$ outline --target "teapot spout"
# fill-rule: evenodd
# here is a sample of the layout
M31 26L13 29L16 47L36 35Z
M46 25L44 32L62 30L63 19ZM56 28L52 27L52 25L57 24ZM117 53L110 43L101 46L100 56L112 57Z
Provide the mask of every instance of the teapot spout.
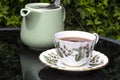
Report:
M24 16L23 17L28 15L31 11L32 10L26 9L21 9L20 14L22 15L20 16Z

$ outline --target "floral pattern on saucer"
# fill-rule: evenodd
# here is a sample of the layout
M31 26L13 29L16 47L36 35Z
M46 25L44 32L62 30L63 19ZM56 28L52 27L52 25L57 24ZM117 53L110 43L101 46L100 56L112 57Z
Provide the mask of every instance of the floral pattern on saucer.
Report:
M92 54L91 58L89 62L82 66L73 67L66 65L62 64L60 61L61 57L57 54L55 47L54 49L52 49L42 52L39 56L39 58L41 61L42 62L46 65L51 67L54 68L62 70L71 71L88 71L98 69L102 67L103 67L108 64L108 60L107 56L104 55L104 54L94 50Z
M60 58L58 54L55 54L51 52L50 54L44 56L47 62L52 65L57 65L58 58L59 60Z

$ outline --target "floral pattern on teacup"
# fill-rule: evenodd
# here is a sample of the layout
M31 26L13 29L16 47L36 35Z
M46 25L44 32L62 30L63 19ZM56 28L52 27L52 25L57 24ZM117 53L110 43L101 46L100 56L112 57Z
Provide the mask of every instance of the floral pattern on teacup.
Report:
M76 52L75 56L75 60L78 61L83 58L85 57L88 58L92 55L89 54L92 52L93 46L89 47L89 44L85 44L87 45L81 47L81 45L79 48L75 48L71 50L67 49L67 48L64 44L61 48L59 42L55 42L55 47L58 49L56 50L59 55L63 58L63 57L67 57L71 55L75 52Z

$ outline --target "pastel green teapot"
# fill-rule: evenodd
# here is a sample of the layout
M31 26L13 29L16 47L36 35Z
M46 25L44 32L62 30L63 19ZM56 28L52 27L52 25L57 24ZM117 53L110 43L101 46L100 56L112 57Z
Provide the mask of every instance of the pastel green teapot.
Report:
M53 37L55 33L59 31L63 31L64 29L65 12L65 11L64 7L60 6L60 4L57 8L53 9L51 9L41 8L46 6L50 4L48 3L30 3L25 5L25 8L21 9L20 14L21 12L21 16L23 16L21 28L20 35L22 42L26 45L32 48L37 49L44 49L53 47Z

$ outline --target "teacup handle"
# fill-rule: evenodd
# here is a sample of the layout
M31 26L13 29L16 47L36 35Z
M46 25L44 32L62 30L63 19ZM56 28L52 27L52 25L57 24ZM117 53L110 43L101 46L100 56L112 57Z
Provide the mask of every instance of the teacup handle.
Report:
M96 36L95 43L96 45L99 39L99 35L96 33L94 33L92 34Z

